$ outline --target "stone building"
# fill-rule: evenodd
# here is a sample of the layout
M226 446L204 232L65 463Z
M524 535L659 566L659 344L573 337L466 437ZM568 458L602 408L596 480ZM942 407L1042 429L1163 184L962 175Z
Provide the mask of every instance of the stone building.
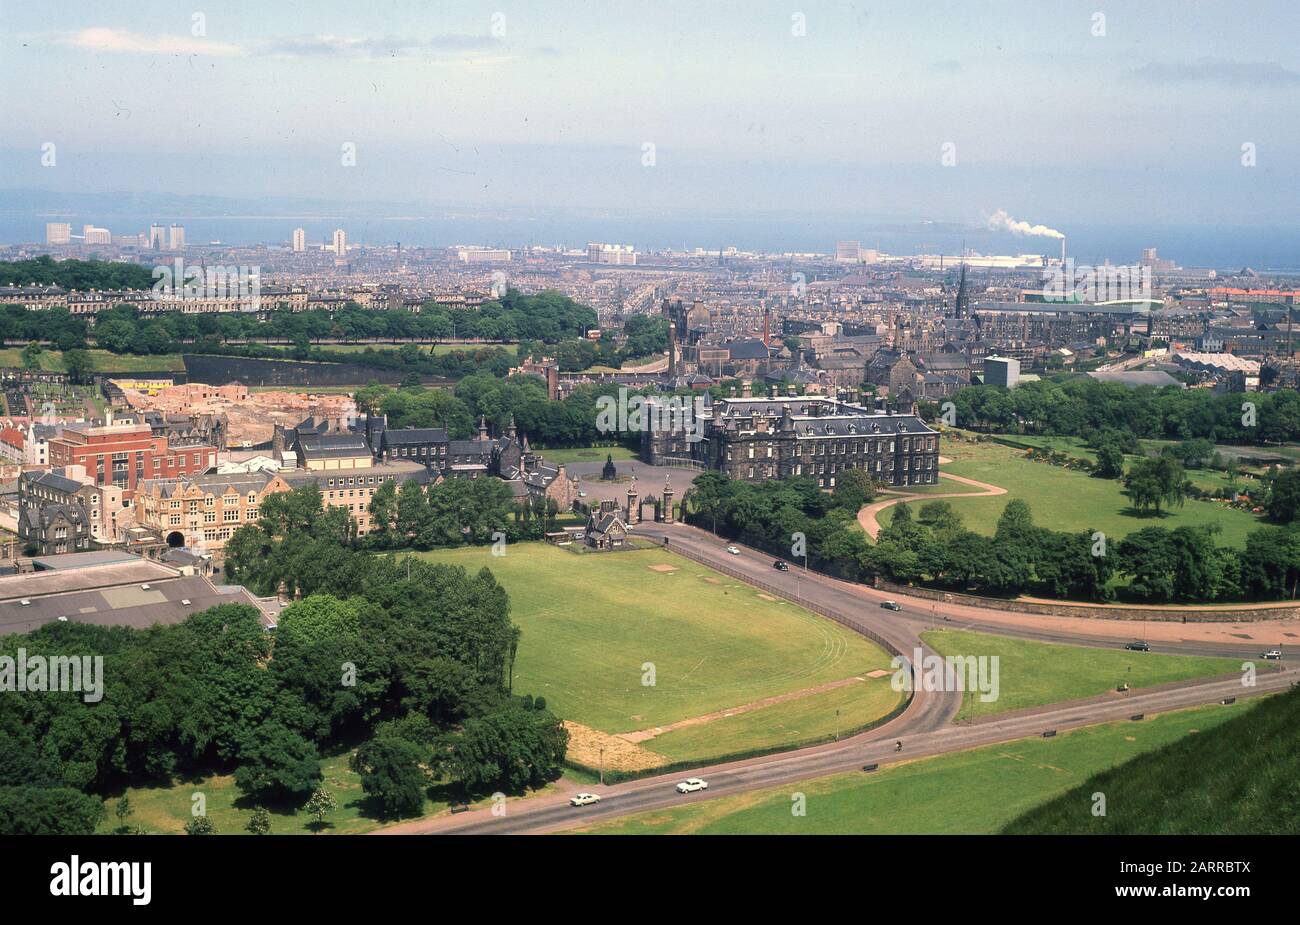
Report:
M893 486L935 484L938 477L938 434L914 414L888 414L826 397L765 399L724 399L713 403L712 415L705 424L704 461L708 468L725 472L729 477L749 481L796 476L813 477L822 488L834 489L838 473L851 469L865 469L876 481Z

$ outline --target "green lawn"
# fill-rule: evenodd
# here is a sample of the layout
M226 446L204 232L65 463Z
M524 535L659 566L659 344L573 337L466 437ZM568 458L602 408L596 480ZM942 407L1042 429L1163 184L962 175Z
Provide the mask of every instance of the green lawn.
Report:
M1126 681L1132 689L1181 680L1231 673L1240 669L1241 659L1172 655L1093 647L1050 644L962 630L941 629L924 632L921 637L939 653L946 656L998 656L998 700L983 703L977 695L966 695L958 721L1017 709L1098 695L1114 690Z
M1052 739L1032 738L886 767L878 772L841 774L665 810L649 811L578 830L593 834L993 834L1026 811L1082 783L1092 775L1192 734L1202 735L1247 710L1246 703L1229 706L1213 706L1165 714L1140 722L1112 723L1065 732ZM806 815L794 816L792 797L797 792L806 796Z
M129 373L150 372L172 372L184 370L181 354L138 355L118 355L105 350L92 349L88 351L95 371ZM61 351L45 349L39 356L38 365L41 370L53 372L66 372ZM0 368L23 368L22 348L0 348Z
M1295 836L1300 829L1300 690L1260 699L1204 735L1189 736L1088 778L1066 793L1035 808L1005 827L1012 834L1283 834ZM1098 817L1092 811L1094 793L1106 794L1106 814Z
M890 686L888 678L865 679L861 682L702 724L686 727L661 735L646 743L647 747L675 761L692 760L702 755L734 754L747 750L777 747L793 743L827 739L855 731L894 709L901 698Z
M633 450L623 446L606 447L541 449L534 449L544 457L547 462L561 464L571 464L577 462L602 462L610 455L615 462L626 460L633 460L638 457Z
M1007 435L1003 438L1023 445L1050 449L1077 458L1096 462L1096 451L1087 445L1082 438L1072 437ZM1232 486L1223 470L1204 469L1188 469L1186 473L1190 481L1203 491L1212 491ZM1173 445L1178 441L1164 440L1140 440L1140 444L1146 454L1157 455L1164 446ZM1237 488L1244 489L1256 484L1256 480L1248 474L1239 475L1235 484ZM1216 450L1225 455L1233 455L1249 452L1249 448L1221 446L1216 446ZM1140 457L1126 453L1124 465L1129 466ZM1276 448L1268 448L1267 452L1281 452Z
M887 668L890 659L881 649L846 628L660 549L582 555L540 543L512 545L501 558L480 547L418 554L424 559L461 565L472 571L487 565L510 594L512 619L522 630L514 682L515 691L543 696L558 716L612 734L648 729ZM837 708L842 730L863 726L893 709L900 699L885 676L672 731L643 743L646 748L675 759L700 759L758 747L792 746L834 732ZM655 685L642 684L652 664Z
M133 810L126 824L140 826L149 834L183 834L185 824L190 818L193 796L200 793L205 797L206 811L218 834L246 834L245 826L251 817L253 807L236 787L232 775L216 775L193 780L178 780L167 786L132 787L125 790ZM326 824L320 831L325 834L355 834L370 831L392 823L377 817L377 811L361 788L360 779L348 766L350 752L322 759L323 785L335 798L338 807L326 817ZM316 834L311 826L314 821L305 811L268 807L271 813L271 834ZM101 833L111 833L118 825L115 810L119 793L106 799L107 814L97 830ZM426 799L424 815L440 813L448 808L447 801ZM554 791L554 784L529 792L530 796ZM491 798L487 797L471 805L478 806L490 805Z
M967 528L991 536L1006 503L1017 498L1027 501L1038 524L1060 530L1101 530L1112 541L1145 527L1159 525L1171 530L1179 526L1216 524L1222 529L1216 540L1220 545L1243 547L1248 533L1262 524L1257 516L1213 502L1190 500L1160 516L1136 516L1122 492L1122 483L1025 459L1022 451L992 443L975 444L951 442L943 447L943 454L954 460L942 466L943 471L1007 488L1007 495L949 499L954 510L961 515Z

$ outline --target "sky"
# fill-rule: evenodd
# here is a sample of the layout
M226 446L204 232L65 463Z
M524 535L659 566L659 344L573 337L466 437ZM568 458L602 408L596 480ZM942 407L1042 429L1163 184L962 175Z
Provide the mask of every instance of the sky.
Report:
M1300 4L1285 2L826 2L414 2L63 2L0 1L0 208L20 190L66 198L93 193L224 197L227 212L275 197L386 204L388 213L417 215L432 205L525 212L562 207L650 215L868 217L872 222L929 220L980 226L1001 209L1019 220L1066 229L1081 224L1249 227L1296 226L1300 146ZM355 166L344 166L345 145L355 146ZM55 165L41 164L52 143Z

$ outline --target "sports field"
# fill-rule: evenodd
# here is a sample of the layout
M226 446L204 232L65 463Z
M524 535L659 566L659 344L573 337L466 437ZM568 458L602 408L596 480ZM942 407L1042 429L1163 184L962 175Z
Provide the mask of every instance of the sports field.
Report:
M878 772L841 774L665 810L648 811L576 831L591 834L993 834L1026 811L1082 783L1092 775L1191 734L1204 734L1246 710L1248 703L1229 706L1213 706L1159 715L1142 722L1112 723L1065 732L1052 739L1032 738L885 767ZM796 792L805 795L806 815L794 815Z
M493 557L487 547L420 553L421 558L460 565L471 571L487 566L511 595L511 617L522 630L515 673L514 690L545 697L550 709L596 734L578 736L592 748L615 752L639 752L649 766L680 760L698 760L761 748L788 747L858 728L890 712L901 700L886 676L868 678L867 672L889 670L889 657L875 645L839 625L706 568L658 549L580 554L539 542L509 547L505 556Z
M1240 670L1241 659L1172 655L1085 646L1058 645L961 630L940 629L921 633L924 640L944 656L998 657L998 699L983 703L977 694L966 694L958 721L1029 707L1088 697L1111 692L1125 683L1132 689L1188 679L1226 674Z
M948 499L954 510L962 516L966 528L990 536L1007 502L1017 498L1029 503L1036 524L1058 530L1100 530L1113 540L1148 526L1160 526L1170 529L1190 525L1218 525L1221 530L1215 540L1222 546L1244 547L1246 534L1262 524L1258 516L1213 502L1189 500L1159 516L1139 516L1133 512L1119 481L1096 478L1091 475L1025 459L1023 451L992 443L976 444L953 441L943 443L942 454L953 461L942 465L942 471L1007 488L1006 495Z

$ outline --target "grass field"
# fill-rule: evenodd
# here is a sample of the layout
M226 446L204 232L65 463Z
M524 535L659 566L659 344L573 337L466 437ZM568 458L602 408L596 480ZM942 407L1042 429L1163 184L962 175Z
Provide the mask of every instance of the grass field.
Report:
M570 464L578 462L603 462L609 454L615 462L623 460L632 460L637 458L636 452L624 446L609 447L536 449L536 452L541 453L547 462L561 464Z
M164 354L144 356L114 354L106 350L89 349L94 371L131 372L171 372L184 370L181 354ZM41 370L52 372L66 372L60 351L46 349L39 355L38 365ZM22 348L5 348L0 350L0 368L23 368Z
M1089 778L1070 790L1012 822L1004 831L1014 834L1289 834L1300 831L1300 693L1295 690L1250 703L1249 708L1204 734L1186 737ZM1106 794L1106 815L1093 816L1093 793Z
M886 767L875 774L842 774L671 809L646 812L577 830L597 834L994 834L1022 813L1082 783L1092 775L1191 735L1209 737L1212 730L1249 709L1247 704L1207 707L1159 715L1140 723L1113 723L1065 732L1052 739L1033 738ZM792 797L797 791L806 795L806 816L794 816Z
M1005 435L1005 439L1024 445L1049 449L1077 458L1095 462L1097 453L1080 438L1074 437ZM1187 478L1201 490L1210 491L1231 486L1225 472L1206 468L1186 470ZM1140 440L1140 444L1147 455L1157 455L1164 446L1172 445L1176 441L1160 440ZM1237 477L1236 487L1243 489L1254 484L1255 480L1251 472L1244 472ZM1249 452L1249 448L1221 446L1216 446L1216 450L1225 455L1235 455L1245 452ZM1140 457L1126 453L1124 465L1129 466ZM1276 448L1268 448L1267 452L1276 452Z
M243 835L254 808L236 787L232 775L215 775L192 780L179 780L169 786L133 787L126 790L133 811L126 824L139 826L150 834L184 834L184 826L189 819L194 794L203 794L207 814L220 835ZM325 834L356 834L373 830L392 823L379 819L377 809L362 790L359 776L348 767L350 752L322 759L323 785L335 798L338 807L326 817L326 824L319 832ZM314 820L303 810L268 807L271 814L271 834L318 834L313 827ZM111 833L119 824L114 812L119 793L106 799L107 815L98 828L101 834ZM424 815L445 811L449 805L446 801L425 799ZM554 791L554 784L529 793L529 797ZM470 805L479 806L492 804L489 797Z
M1255 515L1212 502L1190 500L1160 516L1137 516L1121 491L1122 483L1025 459L1022 451L993 443L975 444L952 441L943 446L943 454L954 461L942 466L943 471L1007 488L1007 495L949 499L953 509L963 517L966 528L991 536L1006 503L1018 498L1029 503L1037 524L1059 530L1101 530L1111 541L1148 526L1158 525L1170 529L1188 525L1217 525L1222 529L1216 540L1222 546L1244 547L1246 534L1262 524Z
M958 721L1033 706L1093 696L1113 691L1125 682L1135 689L1174 681L1225 674L1240 670L1241 659L1172 655L1043 643L961 630L942 629L924 632L921 637L941 655L999 657L999 699L985 703L976 695L966 695Z
M523 629L515 673L515 691L543 696L558 715L609 735L648 730L839 681L889 667L889 657L875 645L839 625L660 549L581 555L541 543L514 545L500 558L481 548L420 553L421 558L460 565L472 571L487 565L510 594L512 619ZM882 676L665 732L640 744L670 760L696 760L757 748L793 746L835 732L837 720L842 731L860 727L891 711L901 699ZM649 671L655 673L653 687L642 683Z

